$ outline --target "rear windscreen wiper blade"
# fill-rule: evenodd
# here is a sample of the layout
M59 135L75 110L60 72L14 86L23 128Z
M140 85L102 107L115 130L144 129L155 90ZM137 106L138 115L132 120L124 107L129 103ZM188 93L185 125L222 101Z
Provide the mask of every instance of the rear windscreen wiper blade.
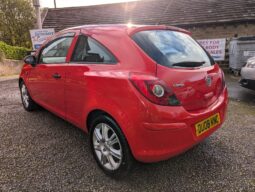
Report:
M188 67L198 67L203 65L204 63L205 65L205 61L198 62L192 61L183 61L185 62L181 62L172 64L172 66Z

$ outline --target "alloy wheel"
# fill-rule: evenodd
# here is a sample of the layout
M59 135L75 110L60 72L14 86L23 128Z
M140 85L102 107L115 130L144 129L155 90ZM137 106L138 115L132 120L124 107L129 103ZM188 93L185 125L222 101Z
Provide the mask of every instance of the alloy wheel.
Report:
M27 89L25 85L23 83L21 89L21 94L23 102L23 104L24 104L27 109L29 105L29 97Z
M108 170L114 170L118 169L122 162L123 155L122 153L122 149L120 141L116 133L115 132L108 124L104 123L99 123L95 128L93 132L93 147L96 155L101 165Z

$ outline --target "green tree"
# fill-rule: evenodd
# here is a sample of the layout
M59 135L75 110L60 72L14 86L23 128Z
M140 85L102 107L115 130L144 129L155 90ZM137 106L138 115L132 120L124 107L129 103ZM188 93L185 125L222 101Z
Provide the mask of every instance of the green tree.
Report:
M31 0L0 0L0 41L3 41L10 45L16 46L31 47L31 44L29 30L30 29L34 28L35 20L35 12Z

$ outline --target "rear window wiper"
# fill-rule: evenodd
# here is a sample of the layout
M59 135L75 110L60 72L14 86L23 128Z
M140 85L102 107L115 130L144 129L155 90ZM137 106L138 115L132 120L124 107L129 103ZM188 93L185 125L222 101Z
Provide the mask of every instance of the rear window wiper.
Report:
M181 62L172 64L172 66L187 67L199 67L203 65L204 63L205 65L205 61L198 62L192 61L183 61L185 62Z

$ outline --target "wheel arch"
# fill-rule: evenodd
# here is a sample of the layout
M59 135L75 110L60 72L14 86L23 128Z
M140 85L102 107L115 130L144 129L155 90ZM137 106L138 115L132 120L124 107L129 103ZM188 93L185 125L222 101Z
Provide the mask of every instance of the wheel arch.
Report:
M104 110L100 109L95 109L91 111L90 111L87 116L86 121L86 125L87 129L86 130L89 134L90 130L90 124L92 123L93 119L94 118L100 115L105 115L112 119L116 125L120 128L120 130L124 136L125 139L128 145L128 147L131 153L132 157L134 157L134 154L130 144L130 142L127 136L127 132L124 130L123 129L122 125L121 127L121 122L118 122L114 116Z
M90 128L90 124L91 124L94 118L100 115L106 115L113 119L115 122L116 123L119 125L113 116L111 115L107 112L101 109L95 109L91 111L90 111L87 116L86 121L86 128L89 133Z
M19 88L21 84L23 82L24 82L23 78L21 77L20 76L18 81L19 83Z

